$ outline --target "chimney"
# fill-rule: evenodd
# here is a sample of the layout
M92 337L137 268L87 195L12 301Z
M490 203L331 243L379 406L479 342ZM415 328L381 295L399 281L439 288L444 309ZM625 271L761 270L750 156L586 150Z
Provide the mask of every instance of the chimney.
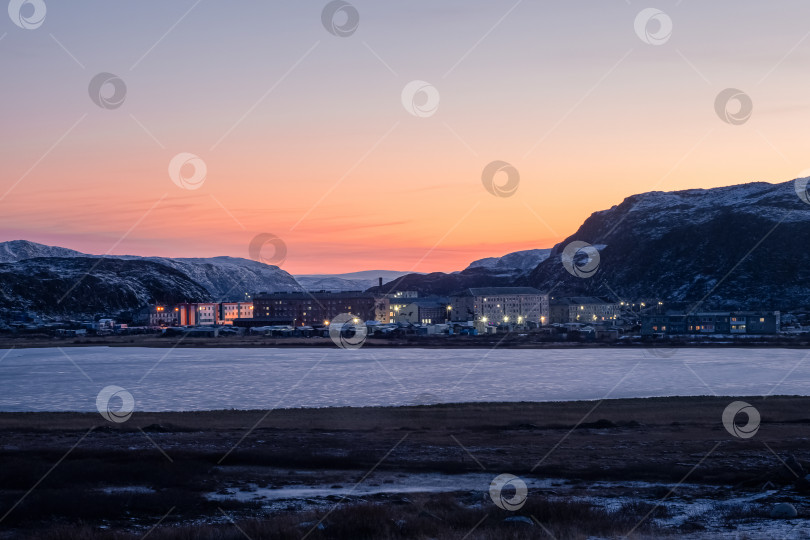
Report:
M381 277L379 277L379 286L382 287L383 285L383 278Z

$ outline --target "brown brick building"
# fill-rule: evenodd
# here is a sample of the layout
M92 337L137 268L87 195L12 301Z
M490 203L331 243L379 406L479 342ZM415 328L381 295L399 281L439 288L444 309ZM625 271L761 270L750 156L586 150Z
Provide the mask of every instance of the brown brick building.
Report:
M261 294L254 297L254 324L263 320L277 324L318 326L323 325L341 313L351 313L364 321L375 320L382 322L389 322L389 310L388 299L362 292L327 292L322 291L310 293L296 292Z

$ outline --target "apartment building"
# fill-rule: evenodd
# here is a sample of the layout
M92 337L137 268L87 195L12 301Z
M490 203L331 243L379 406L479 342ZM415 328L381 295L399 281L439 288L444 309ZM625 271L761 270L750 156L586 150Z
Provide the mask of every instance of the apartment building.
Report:
M376 320L387 324L391 320L388 298L358 291L352 292L335 292L320 291L316 292L290 292L255 295L254 300L254 322L267 321L277 324L286 324L296 326L318 326L327 324L336 316L343 313L350 313L363 320Z
M450 314L451 321L480 321L486 323L524 323L547 324L549 317L549 295L531 287L485 287L483 288L469 288L461 294L451 297Z

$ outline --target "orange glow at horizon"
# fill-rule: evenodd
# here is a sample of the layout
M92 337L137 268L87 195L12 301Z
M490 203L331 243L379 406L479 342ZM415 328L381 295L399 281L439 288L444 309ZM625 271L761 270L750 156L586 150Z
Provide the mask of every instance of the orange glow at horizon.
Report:
M803 137L810 111L810 80L805 61L810 51L802 18L754 4L744 6L724 0L704 6L683 4L669 9L674 29L670 41L657 47L641 42L632 26L639 7L591 2L588 8L523 3L493 29L506 10L497 3L441 7L427 1L387 6L364 5L357 34L343 39L324 32L318 4L257 4L249 20L229 6L203 2L145 57L144 53L187 8L171 5L159 17L146 5L80 7L49 6L47 26L33 32L12 27L1 44L9 53L1 111L6 138L0 146L0 241L22 239L98 254L177 257L248 256L248 245L256 235L270 232L283 240L288 252L281 267L293 274L342 273L373 269L424 272L461 270L474 260L526 249L549 248L571 236L592 213L609 208L636 193L791 180L810 166ZM102 109L88 99L88 80L103 69L119 74L127 84L126 100L119 109ZM713 108L716 95L729 86L746 90L754 104L753 115L743 126L723 123ZM207 176L197 190L182 189L170 180L168 166L174 155L193 152L206 164ZM480 176L488 162L507 161L520 173L520 183L513 196L497 197L484 190ZM429 80L441 98L434 115L416 117L402 104L402 89L412 80ZM789 0L791 13L810 13L810 6ZM68 56L49 34L71 51Z

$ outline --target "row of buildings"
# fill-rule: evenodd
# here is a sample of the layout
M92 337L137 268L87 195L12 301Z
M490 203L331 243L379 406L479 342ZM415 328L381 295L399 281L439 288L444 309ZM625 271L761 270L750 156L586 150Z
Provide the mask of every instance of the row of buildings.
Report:
M154 326L188 326L235 325L247 327L272 325L307 326L327 326L330 320L341 313L350 313L365 321L376 321L383 324L402 323L426 325L473 321L493 325L539 326L556 323L582 322L587 323L609 323L616 320L620 309L619 304L592 297L570 297L556 298L531 287L486 287L468 289L457 295L420 297L415 291L404 291L383 295L361 292L286 292L257 294L250 302L184 303L172 306L162 305L154 306L149 315L149 325Z
M628 314L634 313L629 305L622 302L612 302L596 297L554 297L530 287L485 287L468 289L457 295L420 297L416 292L406 291L383 295L364 292L300 292L264 293L256 295L249 302L185 303L170 306L154 305L149 316L149 326L208 326L233 325L247 328L268 326L325 327L339 314L350 313L360 320L384 324L435 325L470 322L480 326L514 326L531 328L549 325L584 325L602 327L641 327L641 335L716 334L772 334L780 332L780 315L778 311L674 313L636 313L628 325Z

